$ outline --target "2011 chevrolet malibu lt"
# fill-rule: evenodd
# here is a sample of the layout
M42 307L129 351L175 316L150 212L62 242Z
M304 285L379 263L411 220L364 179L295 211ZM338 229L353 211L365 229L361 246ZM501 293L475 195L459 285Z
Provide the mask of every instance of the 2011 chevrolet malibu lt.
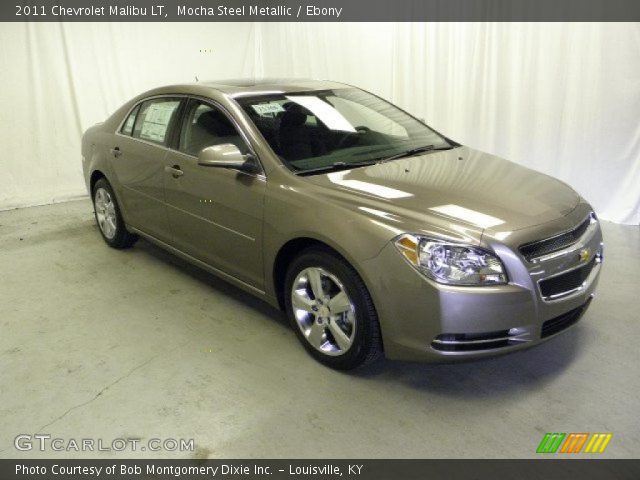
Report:
M391 359L441 361L475 358L526 348L554 336L576 323L593 297L603 258L601 228L591 206L565 183L505 160L464 146L440 134L401 109L372 94L345 84L302 80L207 82L163 87L145 93L128 102L104 122L88 129L82 140L83 169L102 237L113 248L127 248L141 236L283 309L302 344L319 361L336 369L350 369L384 354Z

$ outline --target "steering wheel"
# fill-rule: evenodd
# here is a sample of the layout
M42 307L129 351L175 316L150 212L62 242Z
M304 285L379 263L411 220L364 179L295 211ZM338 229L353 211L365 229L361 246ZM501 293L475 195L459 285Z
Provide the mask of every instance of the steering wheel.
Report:
M354 126L355 132L346 132L342 137L336 144L336 148L342 148L346 146L351 146L355 144L359 140L358 136L366 134L371 131L369 127L363 126ZM346 145L347 141L351 141L352 144Z

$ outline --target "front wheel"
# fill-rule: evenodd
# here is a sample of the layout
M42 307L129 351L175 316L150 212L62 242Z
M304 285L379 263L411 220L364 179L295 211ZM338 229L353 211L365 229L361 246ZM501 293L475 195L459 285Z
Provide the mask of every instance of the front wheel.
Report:
M105 178L101 178L95 184L92 194L96 221L100 230L102 237L109 246L120 249L131 247L139 237L127 231L114 193L112 187Z
M377 359L382 351L377 315L370 294L357 272L343 259L328 249L314 248L305 251L292 262L287 273L285 283L285 303L287 315L298 337L308 352L320 362L335 369L348 370Z

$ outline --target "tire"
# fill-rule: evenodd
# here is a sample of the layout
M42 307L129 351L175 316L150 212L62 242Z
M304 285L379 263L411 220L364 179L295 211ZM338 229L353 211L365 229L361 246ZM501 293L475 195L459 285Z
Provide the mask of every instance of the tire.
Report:
M313 247L304 251L290 263L285 279L284 294L286 314L296 334L308 353L321 363L329 367L340 370L349 370L374 361L381 356L382 350L380 330L376 311L370 295L364 283L354 268L329 248ZM321 291L318 299L314 293Z
M131 247L137 241L138 236L127 231L117 201L116 197L110 184L105 178L100 178L95 184L92 193L92 199L94 207L94 214L98 228L105 242L112 248L122 249Z

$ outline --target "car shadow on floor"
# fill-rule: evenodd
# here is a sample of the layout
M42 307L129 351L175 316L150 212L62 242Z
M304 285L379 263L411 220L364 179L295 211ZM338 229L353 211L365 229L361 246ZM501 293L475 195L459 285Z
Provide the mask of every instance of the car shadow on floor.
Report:
M388 384L397 383L414 389L454 396L468 395L492 397L521 389L536 388L557 376L567 369L579 354L587 336L590 311L583 318L576 326L544 343L529 349L495 357L457 363L442 364L390 361L383 358L370 365L348 372L335 372L327 368L327 374L344 374L371 381ZM284 314L262 300L141 238L134 248L164 263L170 264L177 269L218 292L246 305L285 328L289 326ZM291 348L301 348L293 334ZM309 356L309 362L315 361Z
M396 382L415 389L455 396L467 395L492 397L514 391L539 387L558 376L570 366L580 354L588 336L589 312L577 325L556 337L529 349L494 357L457 363L441 364L432 364L386 361L374 363L355 372L358 377L375 381Z
M222 294L255 310L261 314L275 321L283 326L288 326L286 319L284 314L264 301L251 294L212 274L199 267L192 264L144 239L140 239L135 245L134 250L138 250L143 252L164 263L171 265L198 282L202 283Z

